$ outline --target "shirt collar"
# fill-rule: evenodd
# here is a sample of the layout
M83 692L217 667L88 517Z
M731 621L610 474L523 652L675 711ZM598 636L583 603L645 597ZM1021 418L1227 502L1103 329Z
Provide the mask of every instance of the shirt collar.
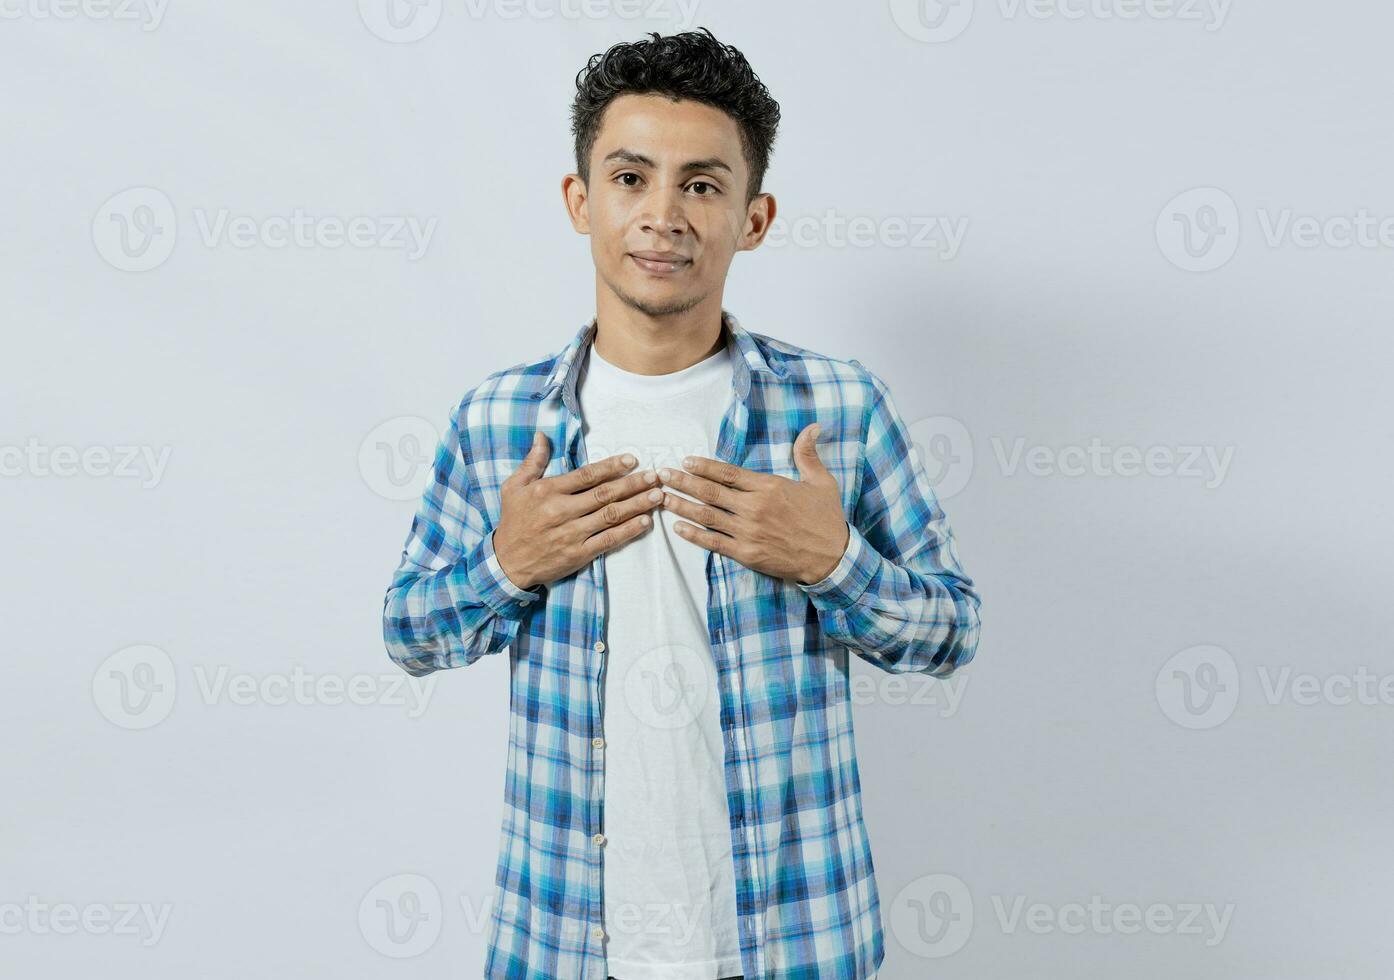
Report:
M771 365L752 335L743 328L735 316L723 309L722 318L727 330L727 346L733 369L733 384L738 395L744 401L747 397L753 377L758 372L781 378L785 373L782 367ZM533 397L541 399L560 387L564 403L575 415L580 416L579 405L575 394L579 370L595 334L598 318L593 318L578 330L568 345L558 356L545 384Z

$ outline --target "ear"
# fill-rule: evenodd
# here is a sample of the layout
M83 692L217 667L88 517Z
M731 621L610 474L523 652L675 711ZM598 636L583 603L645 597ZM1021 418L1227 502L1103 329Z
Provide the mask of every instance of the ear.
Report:
M589 234L588 195L586 186L578 174L570 173L563 178L561 186L565 205L574 230L581 234Z
M752 250L758 247L763 241L777 212L777 205L774 196L768 193L761 193L756 196L747 209L746 220L746 228L741 231L737 250Z

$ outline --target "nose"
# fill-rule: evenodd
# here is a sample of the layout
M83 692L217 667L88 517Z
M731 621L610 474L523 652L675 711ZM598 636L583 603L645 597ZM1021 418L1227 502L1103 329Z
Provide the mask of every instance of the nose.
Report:
M638 226L642 232L662 236L672 236L686 233L689 227L687 222L681 188L670 190L658 188L643 198L638 216Z

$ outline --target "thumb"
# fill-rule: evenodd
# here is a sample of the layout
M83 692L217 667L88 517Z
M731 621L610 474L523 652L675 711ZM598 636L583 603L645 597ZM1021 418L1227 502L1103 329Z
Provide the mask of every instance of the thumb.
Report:
M796 440L794 450L794 460L801 477L810 477L819 478L827 473L816 450L816 443L822 427L817 423L813 423L802 430Z
M534 433L531 447L515 474L519 483L524 485L538 479L544 471L551 457L550 439L541 431L537 429Z

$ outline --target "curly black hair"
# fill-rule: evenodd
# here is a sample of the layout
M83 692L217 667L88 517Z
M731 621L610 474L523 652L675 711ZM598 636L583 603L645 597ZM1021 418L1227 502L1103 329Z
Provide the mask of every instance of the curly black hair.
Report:
M589 162L605 108L619 95L658 93L672 98L699 101L724 111L738 123L744 155L751 174L747 186L747 205L759 194L770 160L781 110L739 49L720 43L707 28L664 36L655 31L641 41L615 44L603 53L593 55L576 77L577 92L571 110L577 170L584 183L589 184Z

